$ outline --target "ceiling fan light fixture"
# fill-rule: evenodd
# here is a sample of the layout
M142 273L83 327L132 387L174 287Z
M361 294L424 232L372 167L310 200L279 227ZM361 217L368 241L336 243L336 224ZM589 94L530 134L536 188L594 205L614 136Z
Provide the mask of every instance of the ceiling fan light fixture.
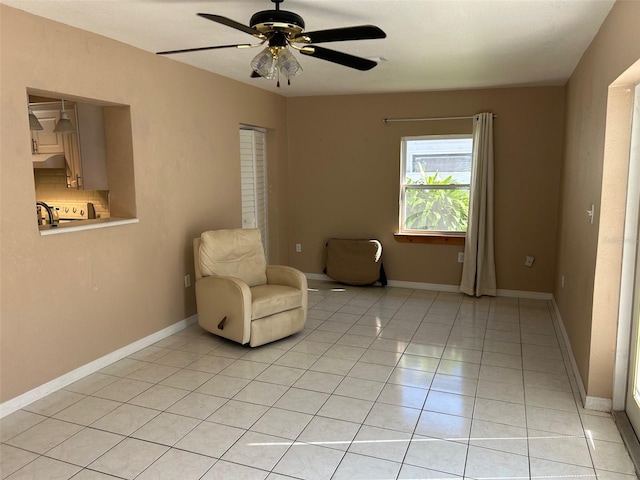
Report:
M260 77L273 79L281 75L287 78L289 85L291 77L299 75L302 71L300 64L289 49L290 47L304 55L362 71L370 70L377 65L376 61L342 52L316 46L319 43L377 39L386 38L385 31L373 25L359 25L306 32L304 20L298 14L280 9L280 4L285 0L271 0L275 5L275 9L256 12L250 19L249 26L220 15L205 13L196 14L203 18L248 34L261 41L257 44L240 44L208 46L157 52L162 55L228 48L248 48L260 46L267 42L269 46L256 55L251 62L251 78Z
M288 79L296 76L302 73L302 67L292 53L288 49L284 48L278 52L277 62L280 73Z
M30 130L43 130L43 127L36 116L35 115L31 107L28 107L28 114L29 120Z
M253 70L262 77L270 79L275 79L277 71L276 64L276 58L270 47L265 47L259 54L255 56L251 62L251 66Z

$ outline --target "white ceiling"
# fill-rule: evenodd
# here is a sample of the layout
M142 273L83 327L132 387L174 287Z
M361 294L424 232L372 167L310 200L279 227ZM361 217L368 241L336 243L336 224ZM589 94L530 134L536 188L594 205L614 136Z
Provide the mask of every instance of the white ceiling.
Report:
M293 96L461 89L507 86L561 85L567 80L616 0L285 0L281 8L302 15L308 31L366 24L377 25L387 33L387 39L340 42L320 45L363 57L384 59L373 70L362 72L314 58L296 54L304 70L288 87L285 82L277 89L275 80L249 78L250 61L260 49L224 49L172 55L165 61L179 61L286 96ZM198 12L218 14L247 25L253 12L275 8L269 0L0 0L5 4L76 27L103 35L151 52L204 46L254 42L250 35L196 16Z

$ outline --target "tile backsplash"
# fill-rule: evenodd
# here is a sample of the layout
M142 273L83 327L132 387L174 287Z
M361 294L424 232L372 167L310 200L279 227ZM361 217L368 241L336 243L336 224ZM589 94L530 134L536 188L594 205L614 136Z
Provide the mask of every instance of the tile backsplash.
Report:
M100 190L80 190L72 188L67 188L66 177L66 173L64 168L58 169L34 169L34 175L36 200L41 201L47 201L52 203L59 202L90 202L94 204L96 215L100 218L109 218L109 192Z

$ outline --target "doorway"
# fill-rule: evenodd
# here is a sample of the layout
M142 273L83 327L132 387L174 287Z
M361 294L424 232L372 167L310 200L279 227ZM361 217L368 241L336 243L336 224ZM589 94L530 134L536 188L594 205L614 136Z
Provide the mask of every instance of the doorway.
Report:
M640 471L640 386L640 251L639 247L640 229L640 83L623 90L630 96L627 103L631 121L624 126L620 125L620 130L627 130L622 142L628 147L628 169L624 226L620 239L622 246L622 253L616 358L616 365L614 374L613 413L618 428L637 471ZM620 107L610 94L611 110ZM640 79L640 75L635 75L635 83Z
M627 199L627 215L625 223L625 228L623 258L623 265L630 269L626 274L627 282L633 282L631 309L631 337L627 384L625 400L625 411L637 437L640 433L640 257L638 245L640 220L640 157L640 84L635 86L629 167L629 177Z

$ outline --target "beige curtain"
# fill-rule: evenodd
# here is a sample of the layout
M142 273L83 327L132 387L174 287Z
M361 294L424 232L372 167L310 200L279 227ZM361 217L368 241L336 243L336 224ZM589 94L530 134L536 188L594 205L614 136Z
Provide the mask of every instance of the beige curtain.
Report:
M471 193L468 225L465 244L464 259L460 291L466 294L476 296L488 295L496 296L496 288L493 225L494 171L493 148L493 113L481 113L474 116L473 141L473 159Z

